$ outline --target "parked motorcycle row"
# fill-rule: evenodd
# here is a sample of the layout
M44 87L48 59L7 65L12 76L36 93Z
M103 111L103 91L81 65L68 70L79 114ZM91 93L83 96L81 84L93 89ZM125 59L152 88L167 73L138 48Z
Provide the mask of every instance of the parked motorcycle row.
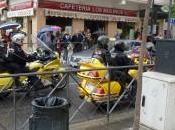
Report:
M90 102L100 103L104 103L108 101L108 100L113 101L118 99L126 89L127 93L125 95L126 100L134 103L137 87L137 72L138 74L137 68L133 69L117 69L107 70L107 67L112 66L121 66L138 65L139 61L140 46L136 46L131 52L127 53L124 52L123 43L119 43L115 45L115 47L114 51L110 51L110 54L106 49L107 44L101 42L105 41L106 37L102 37L101 41L99 41L100 47L100 52L97 48L97 53L94 54L92 59L87 61L81 62L80 65L80 69L84 70L85 69L97 69L106 68L106 70L97 70L81 72L78 73L78 76L81 80L81 84L79 87L78 85L80 97ZM150 55L149 51L145 50L143 64L151 64L154 62ZM146 72L149 69L145 69Z
M110 93L110 99L111 101L115 100L120 97L121 93L128 89L128 91L125 97L134 99L136 92L137 82L136 84L137 74L137 68L133 69L117 69L107 70L107 67L112 66L120 66L137 65L139 62L139 50L140 52L139 46L130 51L124 54L123 45L124 44L120 43L116 44L113 52L109 51L107 45L109 40L106 36L102 36L98 41L97 46L94 50L92 58L87 60L88 61L83 61L79 63L79 70L89 69L93 69L92 71L86 71L78 72L77 76L80 80L80 84L77 88L81 98L90 102L94 102L98 103L105 102L108 100ZM39 90L46 87L53 87L63 78L63 74L45 75L29 76L21 76L17 79L7 76L11 74L8 70L1 72L0 76L1 75L6 75L7 77L0 78L0 95L4 96L9 94L13 88L15 81L19 84L15 88L17 92L25 91L27 92ZM38 46L35 52L31 54L33 58L33 61L26 64L26 68L31 72L43 73L46 72L56 72L60 70L64 70L64 66L60 62L59 54L51 49L44 43L39 39L37 39L38 43ZM151 54L146 52L144 58L144 64L148 64L153 63ZM19 26L19 25L6 24L8 25L0 26L0 29L10 29ZM64 88L66 85L66 81L64 80L58 88ZM39 34L52 29L50 26L47 30L46 26ZM12 51L7 48L7 52L13 53ZM95 69L104 68L104 70L95 70ZM0 46L1 50L5 46ZM130 84L133 79L136 80ZM61 29L53 27L53 29Z

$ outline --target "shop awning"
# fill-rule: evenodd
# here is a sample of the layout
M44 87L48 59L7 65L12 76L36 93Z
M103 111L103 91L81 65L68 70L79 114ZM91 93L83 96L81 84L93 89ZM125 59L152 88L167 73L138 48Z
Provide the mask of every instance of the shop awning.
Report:
M20 17L33 16L34 14L34 9L32 8L28 9L20 10L15 11L11 11L7 12L7 17L9 18L16 17Z
M63 17L72 18L83 19L94 20L109 21L117 21L132 22L138 22L139 18L137 17L121 16L114 15L98 14L89 13L79 12L66 11L60 10L49 9L45 9L45 15L48 16Z

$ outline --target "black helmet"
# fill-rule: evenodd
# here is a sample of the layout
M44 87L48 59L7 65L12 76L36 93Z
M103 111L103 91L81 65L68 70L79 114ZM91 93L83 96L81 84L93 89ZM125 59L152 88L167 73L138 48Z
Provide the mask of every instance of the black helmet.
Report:
M115 51L122 52L126 51L125 50L125 43L123 42L116 42L114 47L115 49Z
M98 45L98 48L103 49L108 49L108 45L107 45L109 41L109 38L107 36L103 35L103 36L98 37L97 41Z

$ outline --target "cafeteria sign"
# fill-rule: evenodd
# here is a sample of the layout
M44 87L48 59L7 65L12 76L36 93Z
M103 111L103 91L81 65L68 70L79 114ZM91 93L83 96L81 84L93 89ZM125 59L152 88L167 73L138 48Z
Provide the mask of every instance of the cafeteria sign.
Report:
M88 5L76 4L70 3L58 2L52 1L40 0L38 4L39 8L43 8L59 10L72 11L82 12L89 13L103 14L116 15L125 16L136 17L137 15L137 11L133 10L128 10L112 8L104 7L94 6Z

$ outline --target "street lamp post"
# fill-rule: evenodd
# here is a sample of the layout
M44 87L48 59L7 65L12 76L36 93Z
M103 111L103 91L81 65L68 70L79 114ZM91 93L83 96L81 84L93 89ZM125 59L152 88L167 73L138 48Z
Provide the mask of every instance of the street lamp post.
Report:
M137 88L136 100L135 107L135 115L133 127L133 130L139 130L140 118L140 113L141 99L142 85L142 81L143 65L143 56L144 51L145 47L144 49L147 39L148 23L148 22L150 14L150 8L152 1L153 0L148 0L147 2L145 14L143 28L142 37L142 41L140 54L139 63L139 71L138 73Z
M151 36L153 36L154 32L154 15L155 17L154 13L155 14L154 10L155 12L154 7L154 2L155 4L154 0L152 0L152 4L151 17Z

